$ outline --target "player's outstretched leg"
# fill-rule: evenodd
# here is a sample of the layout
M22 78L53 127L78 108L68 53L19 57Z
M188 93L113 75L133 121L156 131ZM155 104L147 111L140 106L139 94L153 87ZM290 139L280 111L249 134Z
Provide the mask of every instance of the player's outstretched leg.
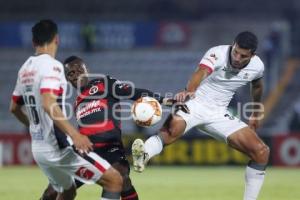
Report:
M142 172L145 168L145 166L147 162L149 157L147 153L145 153L145 148L144 143L141 139L137 139L133 142L132 147L132 152L133 162L134 170L137 172Z
M149 160L150 159L155 156L159 154L163 149L164 145L168 145L176 141L184 132L186 127L186 123L182 117L177 115L170 115L166 121L165 122L158 135L154 135L149 138L145 141L145 143L140 139L136 139L133 144L132 147L132 151L134 170L138 172L142 172L144 170L145 166Z

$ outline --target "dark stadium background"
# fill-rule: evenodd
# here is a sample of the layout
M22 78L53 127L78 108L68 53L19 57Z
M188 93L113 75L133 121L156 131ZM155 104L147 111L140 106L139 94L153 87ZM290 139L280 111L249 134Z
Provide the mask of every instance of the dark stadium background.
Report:
M266 89L264 94L265 112L266 117L258 133L271 148L271 165L282 166L300 166L300 97L299 89L300 61L300 0L254 0L250 1L242 0L191 0L187 1L177 0L133 0L123 1L117 0L61 1L31 0L26 1L16 0L5 1L1 0L0 13L0 139L2 150L2 160L4 165L32 165L33 161L30 151L30 139L26 129L16 121L8 111L9 102L19 68L27 57L33 53L31 46L30 29L34 22L43 18L51 18L58 22L61 41L58 59L62 60L68 56L75 54L84 57L92 72L109 74L121 80L129 80L134 82L137 87L146 88L164 94L175 93L184 88L187 81L205 51L214 45L231 44L234 37L239 31L248 30L255 32L258 36L260 41L258 54L264 60L266 69L265 79ZM166 149L163 154L155 158L151 163L158 165L225 165L230 164L239 165L247 163L247 158L227 148L224 144L217 142L194 129L181 140ZM149 129L142 129L135 126L131 120L123 121L124 141L129 147L134 137L146 137L154 133L161 125ZM244 110L243 103L249 102L248 88L239 91L232 102L232 111ZM89 45L84 42L84 37L90 37L93 42ZM68 102L73 102L71 97Z

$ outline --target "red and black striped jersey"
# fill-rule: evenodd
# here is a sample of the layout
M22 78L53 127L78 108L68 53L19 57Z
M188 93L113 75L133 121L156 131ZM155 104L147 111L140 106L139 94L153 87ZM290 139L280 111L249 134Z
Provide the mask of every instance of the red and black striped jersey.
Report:
M142 96L153 96L160 102L162 102L162 97L158 95L155 96L152 92L148 90L135 88L133 85L119 81L109 76L103 76L105 77L92 80L85 86L80 89L81 93L77 96L74 108L80 133L89 136L90 140L94 143L96 147L99 146L112 143L121 143L121 111L120 100L127 99L136 100Z

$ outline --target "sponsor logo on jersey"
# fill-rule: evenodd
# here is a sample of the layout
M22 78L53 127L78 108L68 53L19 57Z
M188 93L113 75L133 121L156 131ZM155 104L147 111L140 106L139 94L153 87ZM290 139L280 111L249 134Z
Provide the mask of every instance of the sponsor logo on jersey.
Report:
M249 74L247 73L245 73L243 77L243 79L248 79L249 78Z
M61 69L59 67L55 66L53 67L53 71L55 71L59 73L61 73Z
M222 69L223 71L228 72L235 75L240 72L240 69L236 69L229 66L224 66Z
M26 78L35 76L35 75L37 71L33 70L30 71L25 69L22 73L21 71L21 78Z
M101 111L107 106L105 101L103 100L95 100L83 105L82 103L81 107L79 107L76 113L76 116L77 120L78 120L83 117L93 113Z
M82 178L89 180L94 176L94 172L93 172L85 167L81 167L76 171L76 175Z
M216 60L218 60L218 59L214 53L210 54L210 56L211 57Z
M226 117L230 120L234 120L234 116L228 115L230 114L225 114L224 117Z
M28 78L23 80L22 79L21 83L27 85L25 84L29 85L27 84L31 84L35 81L34 80L33 78Z
M128 89L129 87L129 85L125 83L121 83L123 84L119 84L118 87L120 89L124 88L122 89Z
M115 148L110 148L112 149L108 150L111 154L112 153L119 150L119 148L117 147L113 147Z
M92 86L89 91L89 94L92 95L96 94L98 91L98 87L96 86Z

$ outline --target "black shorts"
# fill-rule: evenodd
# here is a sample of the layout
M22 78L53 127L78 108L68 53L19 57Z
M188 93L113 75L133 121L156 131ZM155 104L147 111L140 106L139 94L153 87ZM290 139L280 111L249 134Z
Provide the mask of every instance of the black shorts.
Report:
M99 148L94 148L94 152L96 153L103 158L108 161L111 165L115 163L119 163L130 166L129 165L129 164L126 157L125 153L125 149L124 149L123 145L119 144L121 145L111 145Z

